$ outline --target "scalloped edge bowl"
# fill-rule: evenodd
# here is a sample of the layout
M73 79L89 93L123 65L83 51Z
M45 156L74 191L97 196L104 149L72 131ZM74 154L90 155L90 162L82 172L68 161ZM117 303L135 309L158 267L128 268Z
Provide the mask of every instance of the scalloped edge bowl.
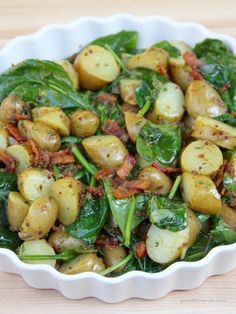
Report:
M115 278L107 278L91 272L68 276L60 273L49 265L31 265L20 262L15 253L7 249L0 249L0 270L21 275L28 285L40 289L55 289L62 293L66 298L79 299L87 297L95 297L106 302L114 303L134 297L138 298L153 299L159 298L174 290L185 290L192 289L200 285L207 277L228 272L236 266L236 244L213 248L206 257L196 262L176 262L160 273L152 274L137 271L133 271ZM236 53L236 40L230 36L209 31L201 25L193 23L176 22L168 18L159 16L139 17L123 14L103 18L91 17L83 17L69 24L54 24L44 27L31 35L18 37L10 41L0 52L0 73L12 65L26 58L57 59L68 57L77 51L81 46L85 45L95 38L122 30L137 30L139 34L139 47L146 47L160 40L183 40L192 46L206 38L218 38L226 44Z

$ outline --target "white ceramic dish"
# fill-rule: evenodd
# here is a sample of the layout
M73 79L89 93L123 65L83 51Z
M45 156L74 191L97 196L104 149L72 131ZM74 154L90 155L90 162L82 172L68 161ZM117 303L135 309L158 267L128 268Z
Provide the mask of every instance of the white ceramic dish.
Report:
M228 272L236 266L236 244L214 248L204 259L196 262L176 262L162 272L155 274L150 274L138 271L133 271L116 278L106 278L94 273L84 273L70 276L59 273L52 267L45 265L29 265L20 261L12 251L5 249L0 249L0 270L21 275L28 285L41 289L56 289L68 298L77 299L88 297L95 297L107 302L113 303L134 297L149 299L159 298L173 290L185 290L197 287L209 276ZM55 24L47 26L32 35L19 37L10 41L0 52L0 73L12 64L27 58L58 59L65 58L77 51L81 45L85 45L95 38L122 30L137 30L139 34L139 47L146 47L162 39L182 40L192 45L206 38L217 38L224 41L236 54L236 40L229 36L212 32L200 25L193 23L176 22L166 18L157 16L145 17L136 17L122 14L104 18L85 17L66 25L62 24Z

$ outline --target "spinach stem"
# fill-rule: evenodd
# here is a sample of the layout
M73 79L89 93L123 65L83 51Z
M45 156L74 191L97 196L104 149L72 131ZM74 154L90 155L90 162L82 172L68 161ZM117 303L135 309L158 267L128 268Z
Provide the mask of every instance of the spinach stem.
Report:
M143 117L150 108L151 104L150 101L146 101L146 102L142 108L138 111L137 116L138 117Z
M127 256L127 257L118 263L108 268L101 272L100 271L100 275L105 276L110 273L122 266L126 264L131 260L134 255L132 252Z
M105 44L104 46L112 55L115 60L122 70L126 70L126 68L124 64L115 52L111 49L109 45Z
M125 240L124 244L125 246L129 246L130 245L131 231L132 220L133 218L135 209L136 201L135 197L132 197L130 205L130 208L128 214L126 227L125 232Z
M58 167L55 163L53 166L53 172L56 182L58 180L60 176L60 172Z
M174 184L168 196L169 199L173 199L173 198L175 195L179 186L181 181L181 177L183 176L179 175L178 175L175 180Z
M96 181L95 176L91 176L91 177L89 185L91 187L95 187L96 183Z
M94 176L97 170L95 166L88 162L85 158L81 153L78 148L74 147L72 149L72 153L73 153L76 159L90 174Z

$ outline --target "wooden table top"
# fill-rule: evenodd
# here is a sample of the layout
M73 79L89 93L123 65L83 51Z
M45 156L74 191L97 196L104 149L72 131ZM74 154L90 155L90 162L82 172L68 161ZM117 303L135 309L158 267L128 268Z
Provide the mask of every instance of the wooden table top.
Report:
M182 0L118 0L33 0L0 0L0 48L10 39L19 35L29 34L35 31L40 27L49 23L58 22L69 22L76 18L86 15L105 16L117 13L128 13L138 15L165 15L178 20L199 22L211 29L229 34L236 37L236 2L232 0L216 0L212 1L200 0L196 1ZM70 314L77 313L104 313L177 313L228 313L236 313L236 269L225 275L211 277L199 288L189 291L175 291L158 300L152 301L133 299L117 304L106 304L96 299L72 300L65 299L57 291L49 290L38 290L28 287L21 278L15 275L0 272L0 314L22 313L26 314L49 313L66 313Z

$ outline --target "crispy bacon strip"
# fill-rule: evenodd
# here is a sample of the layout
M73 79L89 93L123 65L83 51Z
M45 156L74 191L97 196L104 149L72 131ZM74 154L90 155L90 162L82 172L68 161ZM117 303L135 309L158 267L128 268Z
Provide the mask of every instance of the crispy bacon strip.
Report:
M176 167L176 168L165 166L159 164L155 162L152 163L152 167L153 167L165 173L178 173L182 171L181 168Z
M113 171L109 169L101 169L103 170L98 170L95 175L96 180L101 180L106 178L110 178L113 174Z
M130 181L124 181L122 185L123 188L128 189L135 189L144 190L148 188L151 184L151 182L147 180L132 180Z
M96 240L94 244L97 246L110 247L114 247L118 246L118 242L117 240L106 235L100 235Z
M101 128L102 130L105 134L114 135L121 139L124 143L127 143L129 138L127 133L121 128L117 122L113 120L107 119L104 124L103 124Z
M0 150L0 161L4 163L7 171L13 173L17 172L16 171L16 162L14 158L3 151Z
M104 93L102 94L97 97L98 101L99 101L106 104L110 105L114 105L117 101L117 100L116 96L106 93Z
M184 53L183 56L184 59L186 64L190 67L192 71L191 70L190 74L195 80L201 80L203 79L201 74L199 72L199 68L201 64L194 53L190 51L188 51Z
M116 188L112 188L112 192L113 196L117 199L121 199L126 198L137 194L141 191L138 189L127 189L120 187Z
M127 179L130 172L132 170L136 163L136 161L135 157L131 156L132 155L127 155L124 160L123 162L116 172L117 176L123 179Z
M30 145L34 155L34 166L40 166L46 168L50 165L50 156L48 152L47 151L43 150L39 147L37 143L36 143L31 139L28 140L28 141Z
M225 171L226 170L227 162L228 161L224 160L223 163L220 168L216 176L215 184L217 188L221 185Z
M64 149L66 150L61 150L57 152L49 153L50 159L50 165L57 164L64 164L73 163L75 162L75 158L74 157L69 149Z
M134 248L135 253L136 257L142 259L146 256L147 252L146 249L146 245L144 241L141 241L137 243L136 244Z
M103 187L101 186L97 187L89 187L87 188L88 192L92 194L92 196L97 197L103 197L104 193Z
M22 143L26 141L25 137L23 137L20 133L18 129L15 125L11 123L7 123L6 126L6 128L10 134L18 143Z
M28 115L24 115L16 114L15 117L15 119L17 122L21 120L30 120L30 117Z

